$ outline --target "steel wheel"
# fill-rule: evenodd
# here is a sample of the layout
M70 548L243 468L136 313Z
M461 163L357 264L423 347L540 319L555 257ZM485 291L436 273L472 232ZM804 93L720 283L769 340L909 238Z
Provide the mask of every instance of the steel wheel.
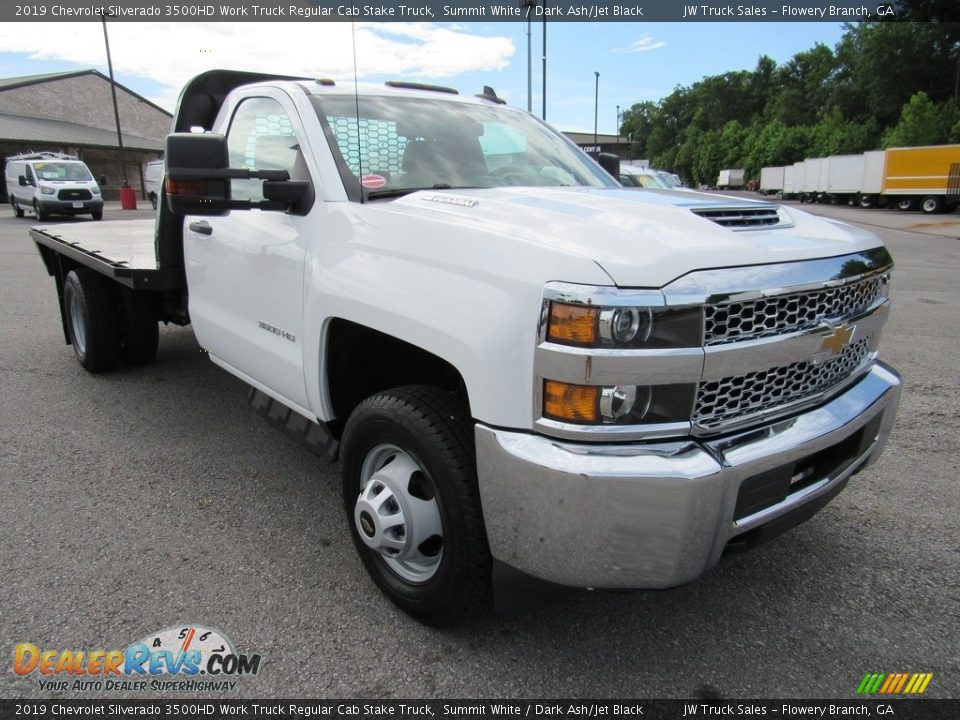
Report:
M475 467L472 419L464 403L448 390L414 384L380 392L361 402L350 415L342 436L343 501L352 539L372 580L399 608L431 626L447 626L464 621L482 605L488 596L492 564L487 543Z
M76 352L83 356L86 352L86 329L83 320L83 309L80 297L76 292L69 295L69 315L72 331L71 336Z
M429 581L436 573L442 557L443 527L439 509L432 485L423 469L410 455L398 447L390 444L383 444L375 447L368 453L361 467L361 491L356 503L354 519L360 537L367 546L381 554L387 566L401 578L413 584Z

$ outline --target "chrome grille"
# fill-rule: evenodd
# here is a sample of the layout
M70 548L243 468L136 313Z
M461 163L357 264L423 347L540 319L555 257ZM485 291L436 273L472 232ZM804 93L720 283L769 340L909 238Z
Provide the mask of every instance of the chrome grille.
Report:
M753 339L799 331L817 326L822 320L848 316L867 309L882 295L885 279L881 275L843 286L748 301L706 305L705 310L705 327L704 344L708 346Z
M76 201L83 200L90 200L92 197L91 191L84 189L66 189L58 191L58 200L72 200Z
M845 380L863 363L869 352L871 337L864 337L843 349L835 358L823 363L806 360L765 370L699 384L693 418L694 424L705 429L712 429L728 421L783 405L817 394Z
M770 226L780 224L780 218L778 209L772 205L767 207L745 207L714 209L715 208L693 209L694 213L725 227L736 228L746 228Z

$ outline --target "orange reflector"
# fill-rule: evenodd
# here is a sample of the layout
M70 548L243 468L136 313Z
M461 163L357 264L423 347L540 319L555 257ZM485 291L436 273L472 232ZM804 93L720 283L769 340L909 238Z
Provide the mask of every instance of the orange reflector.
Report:
M185 195L200 196L204 195L204 187L205 183L201 180L191 181L182 181L172 180L168 177L166 180L166 190L168 195Z
M596 343L599 308L588 306L551 302L548 331L548 339L559 342L586 345L592 345Z
M585 386L569 384L550 380L546 380L544 384L544 415L553 419L570 422L593 423L598 422L598 404L601 388L597 386Z

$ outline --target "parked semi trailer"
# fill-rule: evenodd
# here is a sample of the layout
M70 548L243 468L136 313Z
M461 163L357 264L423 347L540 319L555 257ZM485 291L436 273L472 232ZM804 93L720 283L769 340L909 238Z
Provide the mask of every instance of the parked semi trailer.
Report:
M761 169L760 184L760 193L766 195L772 195L784 192L785 176L785 167L779 167L765 167Z
M803 176L802 183L799 190L801 203L816 202L819 196L820 188L820 178L822 158L808 158L803 161Z
M742 188L745 183L745 169L722 169L719 174L717 184L717 188L723 190Z
M881 169L876 156L867 162L860 201L864 207L883 205L903 210L919 209L928 214L953 211L959 202L956 191L951 192L950 181L952 170L955 177L960 174L960 144L951 145L893 148L883 151L883 164ZM879 192L874 191L878 184L876 174L880 172Z
M845 155L831 156L824 159L821 165L821 178L820 199L833 203L854 204L859 200L864 178L865 156L861 155Z

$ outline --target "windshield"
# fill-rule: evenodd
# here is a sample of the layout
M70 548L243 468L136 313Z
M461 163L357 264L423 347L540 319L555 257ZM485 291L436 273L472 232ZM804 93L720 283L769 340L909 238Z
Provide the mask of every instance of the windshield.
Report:
M507 108L420 98L331 96L311 98L333 148L339 150L338 164L352 199L358 199L361 191L368 198L397 196L417 189L488 188L513 186L568 186L617 187L611 177L563 137L528 114Z
M77 162L45 162L32 164L38 179L52 181L63 181L67 180L76 181L87 181L92 180L92 177L84 164Z

